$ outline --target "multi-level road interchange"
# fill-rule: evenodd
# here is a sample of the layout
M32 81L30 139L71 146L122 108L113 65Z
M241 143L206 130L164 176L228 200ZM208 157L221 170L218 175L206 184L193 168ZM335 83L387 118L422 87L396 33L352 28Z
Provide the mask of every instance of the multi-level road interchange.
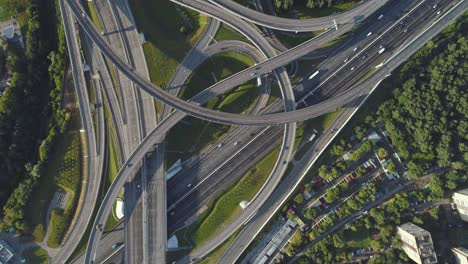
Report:
M192 104L174 97L159 89L138 74L122 60L115 53L105 42L76 2L69 0L67 2L82 27L105 56L127 77L150 95L176 109L194 116L221 123L249 125L273 125L305 120L326 113L367 94L371 88L405 60L445 25L456 17L455 15L437 23L437 30L430 31L414 44L404 47L404 52L399 52L388 60L367 79L326 100L311 107L305 108L288 113L265 114L258 116L250 116L222 113L199 107L194 103L201 104L206 103L211 97L224 93L244 82L268 72L274 71L282 84L282 91L285 98L285 110L293 110L296 105L289 80L285 74L279 67L305 55L352 29L354 23L339 23L340 30L330 29L322 35L295 48L276 55L274 51L268 50L268 43L264 44L255 29L249 32L249 23L243 32L264 54L269 59L230 77L214 85L192 99ZM136 166L148 152L155 148L155 144L161 143L166 132L179 120L185 115L177 111L171 113L152 131L144 139L126 161L105 199L99 212L96 223L103 223L109 213L117 194ZM293 142L295 126L291 124L286 126L282 150L280 156L270 178L262 189L254 203L242 214L252 216L265 201L278 183L285 171L287 162L292 154L292 148L288 148ZM238 29L239 24L246 23L241 20L233 20L230 15L209 4L196 1L173 1L211 15ZM87 254L87 263L91 262L96 249L92 243L100 233L93 229ZM366 4L375 8L378 2L382 5L387 1L367 1L348 11L354 12ZM461 1L457 8L462 11L466 9L466 1ZM238 228L239 224L234 223L233 228L227 228L225 235ZM211 250L219 243L219 238L216 243L201 249ZM203 256L195 251L191 256L195 259ZM241 225L248 218L238 217L239 221ZM441 1L448 5L450 1ZM334 18L335 21L346 21ZM231 2L222 0L216 2ZM276 108L277 113L282 108ZM276 174L280 177L271 177Z

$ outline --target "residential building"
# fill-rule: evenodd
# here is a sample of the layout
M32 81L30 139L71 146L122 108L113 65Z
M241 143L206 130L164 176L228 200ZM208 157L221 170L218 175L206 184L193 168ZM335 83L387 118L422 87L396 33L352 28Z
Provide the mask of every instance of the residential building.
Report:
M462 220L468 222L468 189L464 189L462 190L456 191L453 195L453 200L456 205L457 209Z
M3 240L0 240L0 263L8 263L8 261L12 259L14 255L14 253L10 246Z
M294 221L289 219L284 224L271 239L265 247L253 259L253 263L249 260L245 261L251 263L262 264L267 263L270 258L274 258L279 250L287 243L291 233L294 232L295 228L298 224Z
M2 39L6 41L14 43L18 43L22 48L23 46L22 37L19 25L15 19L8 19L10 20L0 22L0 39Z
M410 259L419 264L428 264L437 263L437 259L431 235L429 232L410 222L398 227L398 233L399 233L403 251L407 254Z
M454 253L456 262L458 264L468 264L468 249L460 247L456 248L452 248L452 252Z

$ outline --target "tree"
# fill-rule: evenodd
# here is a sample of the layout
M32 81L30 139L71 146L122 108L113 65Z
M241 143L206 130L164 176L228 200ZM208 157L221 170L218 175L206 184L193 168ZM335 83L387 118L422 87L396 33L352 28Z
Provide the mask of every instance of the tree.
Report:
M343 241L342 237L340 235L334 234L333 237L333 243L336 248L343 248L345 244Z
M274 0L274 2L276 9L281 10L287 11L288 10L294 5L294 1L292 0Z
M315 207L311 207L307 209L306 209L305 213L305 217L309 220L315 219L313 218L317 215L318 211Z
M392 162L386 167L388 168L386 168L389 173L394 174L396 169L395 166L396 165Z
M352 209L356 211L361 209L362 207L362 206L359 202L352 198L351 198L347 200L346 204Z
M384 158L388 156L388 152L385 148L381 147L378 150L377 154L379 158L383 159Z
M335 201L339 196L339 192L338 188L334 187L332 188L330 188L326 193L324 198L327 203L331 203Z
M429 186L430 194L432 198L436 199L443 198L444 196L444 191L443 184L441 180L438 176L434 175L433 176L430 181Z
M304 190L308 193L310 193L312 191L312 187L310 183L308 183L304 185Z
M383 248L383 245L381 241L379 240L371 240L370 243L370 247L371 245L372 249L377 250L379 250Z
M419 217L415 216L413 216L412 221L414 224L419 225L423 225L424 223L423 219Z
M294 198L295 199L293 199L296 204L302 204L304 201L304 197L302 193L297 194Z
M382 209L378 208L372 208L369 213L370 213L370 216L376 221L378 225L383 225L385 223L386 219L385 213Z
M343 145L339 144L334 144L332 148L331 149L331 153L336 156L342 156L345 152L345 147Z
M330 168L325 165L322 165L319 169L319 176L325 180L331 180L337 177L338 175L338 170L334 167L332 167Z

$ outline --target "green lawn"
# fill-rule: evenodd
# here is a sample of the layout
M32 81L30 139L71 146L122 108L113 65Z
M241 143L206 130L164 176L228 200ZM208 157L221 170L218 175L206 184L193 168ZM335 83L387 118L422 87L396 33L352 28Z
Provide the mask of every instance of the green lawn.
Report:
M107 133L108 142L107 146L108 156L107 155L108 160L107 165L108 165L107 170L107 176L106 178L109 185L113 182L119 171L121 165L121 161L119 160L118 145L116 137L116 133L113 124L112 124L108 126Z
M306 1L297 1L301 4L296 4L293 9L297 11L298 12L301 19L316 18L320 17L329 16L335 13L342 12L354 6L360 2L357 0L353 0L355 1L347 1L343 3L337 4L330 7L313 8L309 8L305 6ZM285 16L291 16L290 11L290 13L286 13Z
M167 0L132 0L130 3L139 31L144 33L147 41L143 46L148 66L151 81L165 88L173 73L186 54L202 33L207 23L207 17L200 14L194 11L178 6ZM181 33L183 27L188 33Z
M223 23L222 22L219 28L214 37L214 39L217 41L228 40L238 40L248 42L248 41L244 36L240 34L234 29L227 25Z
M35 241L42 241L44 232L40 231L41 227L37 225L45 225L47 209L54 193L59 188L71 193L71 196L66 209L73 213L80 186L82 177L81 172L81 153L80 134L79 129L81 128L80 117L76 104L76 99L73 88L69 90L65 96L73 107L70 122L68 126L68 130L62 135L58 136L50 155L46 166L46 170L41 180L32 195L26 215L27 220L35 231Z
M23 256L28 264L45 264L49 263L49 257L47 253L43 248L39 247L36 247L25 250L23 253Z
M196 118L186 117L183 121L178 123L175 127L170 130L167 137L167 165L171 166L177 159L181 158L185 159L190 157L204 146L217 140L230 130L230 126L207 122ZM235 52L226 52L212 57L196 69L180 92L180 97L187 99L192 97L211 85L215 83L214 75L218 81L246 68L251 65L253 65L253 61L245 55ZM249 109L255 101L259 92L256 87L255 80L252 80L221 96L210 101L207 105L208 108L229 112L234 112L238 113L243 112ZM191 131L190 136L187 136L187 131Z
M219 197L209 211L194 224L191 228L193 231L191 236L196 247L197 246L201 245L223 229L225 225L232 221L242 210L239 204L242 201L250 201L256 194L269 176L279 153L279 149L275 149L262 160L254 167L236 184Z
M93 22L98 31L101 32L103 31L103 26L100 20L97 12L95 8L94 3L90 1L86 1L87 5L83 5L88 14L90 15L91 19Z
M311 39L324 32L324 30L320 30L322 31L317 31L305 33L300 33L296 34L289 32L290 33L285 33L277 32L276 35L279 40L287 47L292 48L306 41Z
M104 229L104 232L110 231L119 224L121 220L118 219L115 214L117 203L118 202L115 202L112 209L111 213L108 218Z
M120 156L118 152L118 145L116 137L116 133L114 125L110 116L109 109L107 103L104 106L105 112L104 110L106 120L108 125L106 131L107 135L106 136L107 143L106 145L107 149L105 174L106 174L105 180L103 184L106 191L110 186L114 180L118 173L121 165ZM120 221L116 218L114 213L116 204L114 203L113 210L108 219L105 226L105 230L107 231L111 229L117 225Z
M309 149L314 143L320 135L323 130L327 128L340 112L338 109L337 111L331 112L313 119L305 121L303 126L302 126L297 129L295 145L294 146L295 149L299 147L300 144L306 141L297 151L295 155L295 160L300 160L303 156ZM314 132L314 128L318 133L316 137L311 143L307 141Z
M49 227L50 229L50 234L47 243L50 247L58 247L60 244L73 217L81 183L81 161L80 138L79 132L75 131L69 131L63 135L65 142L63 142L64 151L62 156L55 156L56 160L51 164L58 164L58 167L52 167L50 172L55 176L55 180L57 187L71 194L63 212L56 211L56 213L52 215ZM61 141L58 146L62 146Z
M217 262L228 248L234 241L240 232L240 230L238 230L232 235L223 243L213 251L200 262L200 264L216 264Z
M366 248L370 246L370 242L371 240L369 235L369 231L363 228L362 229L355 231L350 230L346 230L345 229L344 236L347 242L347 246L350 248L355 249L359 249Z

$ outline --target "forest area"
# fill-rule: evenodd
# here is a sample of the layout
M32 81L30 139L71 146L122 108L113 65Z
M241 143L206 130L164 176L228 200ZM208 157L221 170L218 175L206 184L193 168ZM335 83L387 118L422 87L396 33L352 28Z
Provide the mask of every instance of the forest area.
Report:
M15 18L20 24L24 42L24 48L14 43L1 42L0 75L9 77L10 86L6 88L0 99L0 205L3 209L0 215L0 231L9 228L21 232L28 231L28 225L25 219L25 209L30 199L31 194L44 172L44 168L56 137L66 129L70 114L62 108L62 89L65 64L66 46L63 31L59 25L59 13L56 13L55 1L23 0L0 0L1 12L5 12L7 16Z
M406 166L413 177L426 175L429 171L440 170L448 172L443 180L445 186L441 186L450 190L457 189L460 182L466 181L466 165L468 161L468 103L467 82L468 78L467 67L468 42L466 35L468 28L468 16L464 15L460 22L452 25L452 29L445 32L434 41L430 41L416 56L402 67L398 74L398 84L393 91L393 98L383 103L377 112L379 120L383 121L399 154L406 160ZM434 181L441 181L436 176Z

